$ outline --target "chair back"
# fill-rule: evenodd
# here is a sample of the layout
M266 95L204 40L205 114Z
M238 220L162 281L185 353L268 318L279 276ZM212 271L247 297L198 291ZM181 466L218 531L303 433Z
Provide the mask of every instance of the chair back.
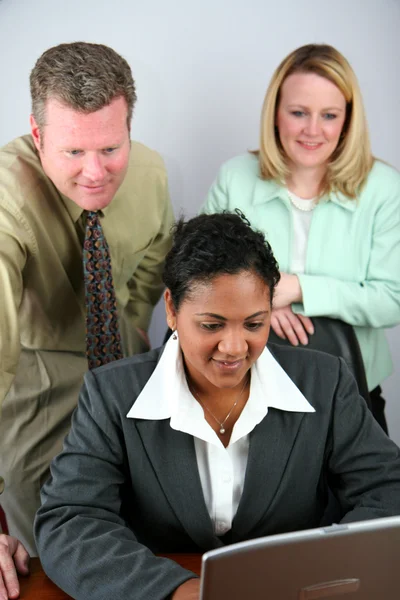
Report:
M352 326L340 320L324 317L316 317L312 319L314 327L314 334L309 336L309 342L306 348L322 351L327 353L344 359L357 382L360 394L365 400L370 409L371 405L368 389L364 365L358 341ZM271 328L269 342L286 345L290 345L289 340L284 340L277 336Z

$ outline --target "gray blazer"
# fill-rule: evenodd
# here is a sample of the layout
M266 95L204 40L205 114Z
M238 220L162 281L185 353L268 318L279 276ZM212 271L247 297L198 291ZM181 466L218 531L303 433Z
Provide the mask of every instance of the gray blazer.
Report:
M222 545L223 541L215 535L203 497L192 436L169 428L169 419L158 421L129 419L125 416L156 367L162 348L99 368L87 374L63 452L52 462L52 476L42 490L42 505L35 520L35 537L44 570L60 587L77 600L108 600L112 599L159 600L168 596L175 588L194 575L168 559L156 557L153 553L184 552L202 552ZM243 493L232 527L230 541L234 542L277 533L315 527L320 524L326 507L329 487L340 502L343 522L400 514L400 449L380 430L357 392L356 385L343 361L322 353L270 345L270 350L315 409L316 413L294 413L272 409L250 435L249 454Z

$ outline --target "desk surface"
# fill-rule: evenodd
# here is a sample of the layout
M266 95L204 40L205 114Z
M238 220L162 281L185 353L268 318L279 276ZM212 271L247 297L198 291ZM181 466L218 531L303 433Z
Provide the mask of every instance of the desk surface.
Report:
M60 590L45 574L41 566L39 559L33 557L30 564L30 575L26 577L20 577L20 583L21 587L20 600L69 600L72 598ZM184 567L200 575L201 563L201 555L193 554L170 554L165 556L175 561Z

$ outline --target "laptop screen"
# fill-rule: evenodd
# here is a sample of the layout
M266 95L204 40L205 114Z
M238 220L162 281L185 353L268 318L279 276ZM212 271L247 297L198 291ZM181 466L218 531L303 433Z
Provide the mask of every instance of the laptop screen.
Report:
M201 600L315 600L321 598L348 598L352 600L398 600L400 596L400 516L365 521L266 537L236 544L208 552L203 556L201 580Z

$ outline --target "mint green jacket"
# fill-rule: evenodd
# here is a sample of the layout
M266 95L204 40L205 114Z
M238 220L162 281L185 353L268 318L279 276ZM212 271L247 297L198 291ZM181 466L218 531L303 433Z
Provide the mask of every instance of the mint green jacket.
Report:
M321 200L314 210L308 240L305 272L299 276L304 302L292 306L294 311L311 317L324 316L340 319L354 326L364 361L370 391L392 372L392 361L383 329L398 324L400 320L400 174L393 168L376 160L366 182L357 200L351 200L340 194L331 194ZM260 178L257 157L247 154L235 158L224 164L210 190L202 211L211 213L238 208L245 214L254 228L263 231L271 245L281 271L290 273L293 237L293 223L291 206L286 189L274 181L265 181Z

